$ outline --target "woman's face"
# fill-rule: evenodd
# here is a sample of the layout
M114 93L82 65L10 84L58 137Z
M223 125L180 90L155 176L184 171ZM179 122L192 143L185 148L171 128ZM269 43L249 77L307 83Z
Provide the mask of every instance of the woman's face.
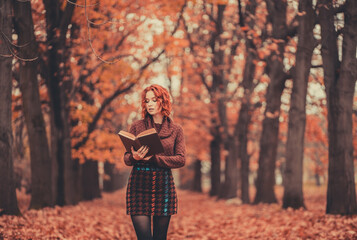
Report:
M146 105L146 109L149 114L153 116L157 114L161 114L161 107L153 91L148 91L146 94L145 101Z

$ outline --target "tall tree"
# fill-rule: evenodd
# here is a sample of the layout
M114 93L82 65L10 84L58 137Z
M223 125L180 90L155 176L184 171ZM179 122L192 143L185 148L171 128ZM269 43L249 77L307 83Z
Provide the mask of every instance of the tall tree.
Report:
M209 4L210 11L203 2L203 10L210 20L210 24L213 28L209 36L210 37L204 36L208 42L201 43L203 44L205 49L210 49L211 56L210 60L211 60L210 64L212 65L210 73L212 80L208 80L206 76L201 71L200 77L209 94L211 103L213 107L210 109L211 115L211 122L210 133L212 137L210 144L211 166L210 174L211 182L210 196L216 196L220 193L221 185L221 149L225 138L223 135L228 136L227 131L227 125L225 93L227 88L227 82L224 78L224 51L222 47L222 39L220 38L223 32L223 26L224 12L226 8L226 5L218 4L219 5ZM196 51L196 46L201 44L194 41L192 35L184 19L183 19L187 36L190 46L190 50L195 57L199 57L198 51ZM201 67L200 61L195 63ZM227 149L227 144L224 145Z
M51 114L51 152L52 158L56 160L58 170L57 181L57 190L56 203L59 205L76 204L79 200L78 191L74 173L75 165L71 158L71 149L70 132L69 115L68 96L71 86L71 82L65 79L66 74L69 69L68 51L66 47L67 41L67 35L73 14L76 0L72 1L72 3L66 2L66 4L59 0L43 0L45 8L46 22L47 49L46 56L47 61L43 62L45 71L46 81L49 91Z
M54 197L52 185L52 166L46 132L45 124L41 108L37 75L37 69L38 61L36 57L38 52L38 48L34 34L34 28L31 10L31 2L26 2L14 1L14 28L18 35L18 43L21 47L19 55L21 56L20 62L19 77L20 87L22 94L23 110L29 139L31 162L31 199L30 208L40 208L54 205Z
M248 191L249 187L249 157L247 153L247 147L248 127L250 120L250 97L254 87L253 81L255 73L255 61L253 61L256 57L256 47L253 42L253 39L246 29L251 29L250 33L254 32L253 28L254 22L252 18L248 17L254 15L257 4L256 1L253 1L245 7L244 14L241 7L241 1L238 1L238 7L239 25L236 26L238 30L232 36L239 38L238 34L244 33L244 38L246 46L246 59L244 67L242 84L244 91L238 118L235 124L233 134L230 134L228 130L227 114L226 112L222 122L224 129L224 148L228 153L225 159L225 175L219 195L220 198L233 198L237 196L237 192L239 179L238 166L238 159L240 159L241 165L241 198L244 203L249 203L249 195ZM232 59L236 56L236 50L240 42L236 42L231 48L229 59L229 68L233 68L232 63L233 63ZM228 81L224 81L225 87ZM223 91L227 96L227 90ZM246 31L238 31L242 29ZM247 26L246 23L250 23Z
M9 50L10 42L12 38L12 0L2 0L0 3L0 30L1 28L0 37L0 100L1 104L0 109L0 215L4 214L19 215L20 213L18 208L15 187L13 172L12 145L12 111L11 104L12 82L12 54Z
M211 36L209 44L213 54L212 63L213 66L212 71L212 85L208 89L210 93L212 102L218 113L218 119L212 119L212 126L211 133L213 137L211 144L211 185L210 196L219 195L221 185L220 150L222 142L228 151L227 138L228 137L227 126L226 101L224 97L227 87L227 83L224 78L224 71L222 67L224 63L224 53L223 49L219 47L222 43L220 37L223 32L223 24L224 12L226 8L226 5L218 5L217 10L215 24L215 28ZM221 125L224 129L224 136L222 139L222 133L219 131ZM206 85L207 87L207 81L205 78Z
M241 198L243 203L250 203L249 190L249 155L247 150L248 140L248 135L249 125L251 121L251 111L252 107L251 102L251 96L255 86L256 86L253 81L255 77L255 72L256 68L255 63L257 60L257 47L254 41L254 36L250 35L246 30L245 33L245 37L246 57L243 75L242 85L244 89L244 94L241 103L238 120L235 126L235 137L238 141L238 156L241 162ZM245 27L251 30L254 29L254 20L249 16L254 16L256 9L258 3L254 0L250 2L250 4L246 6L244 14L240 14L240 23L241 27ZM239 0L239 7L241 4Z
M344 214L342 215L357 214L357 209L354 174L352 131L352 110L355 85L357 76L356 75L357 64L356 57L357 31L357 2L352 0L346 0L344 8L344 21L342 51L342 61L339 63L337 47L337 35L334 25L334 15L335 11L332 0L319 0L319 20L321 27L322 45L321 43L324 74L325 78L324 81L327 98L328 118L329 158L327 201L326 212L332 214Z
M296 59L295 70L293 78L293 85L290 103L289 117L288 132L286 148L286 165L284 175L284 189L283 206L284 208L291 207L297 209L301 207L305 207L304 203L302 187L303 181L303 167L304 145L304 137L306 121L306 101L308 81L310 73L312 55L316 41L313 35L313 31L316 19L311 0L300 0L298 9L299 13L298 40L296 55Z
M284 50L286 43L286 38L288 34L288 28L286 22L286 17L287 1L283 0L278 0L274 1L270 0L266 0L266 3L268 11L268 20L271 24L272 28L272 32L271 36L273 40L273 44L276 46L276 50L271 52L271 54L268 58L266 71L271 80L267 90L266 97L266 107L264 115L262 135L260 141L259 165L256 186L257 190L254 202L257 203L261 202L270 203L277 202L274 190L275 180L275 169L278 141L280 108L281 102L281 95L283 91L286 78L286 74L284 71L283 58L284 60Z

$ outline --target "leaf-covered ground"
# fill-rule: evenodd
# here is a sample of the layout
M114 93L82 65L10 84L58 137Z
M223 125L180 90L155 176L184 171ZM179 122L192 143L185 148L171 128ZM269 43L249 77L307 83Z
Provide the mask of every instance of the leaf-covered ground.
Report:
M325 206L325 188L309 187L304 190L307 210L282 210L279 204L240 205L238 200L218 200L207 195L180 190L178 191L179 201L179 214L172 217L169 229L168 239L225 239L229 240L234 239L357 239L357 217L347 217L328 215L324 214ZM103 198L90 201L82 202L75 206L48 208L41 210L26 210L30 198L20 191L19 195L19 205L23 212L23 217L4 216L0 217L0 239L136 239L131 223L130 217L125 214L125 190L120 190L112 194L104 193ZM277 187L277 195L281 200L282 189Z

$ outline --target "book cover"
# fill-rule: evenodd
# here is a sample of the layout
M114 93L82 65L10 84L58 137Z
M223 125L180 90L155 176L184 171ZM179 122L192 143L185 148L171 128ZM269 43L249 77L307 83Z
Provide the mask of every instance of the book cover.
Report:
M164 152L164 149L159 136L155 129L151 128L142 132L136 136L128 132L121 130L118 134L127 152L131 152L131 146L133 146L134 150L138 150L140 147L145 145L149 147L149 150L146 156L150 156L156 154Z

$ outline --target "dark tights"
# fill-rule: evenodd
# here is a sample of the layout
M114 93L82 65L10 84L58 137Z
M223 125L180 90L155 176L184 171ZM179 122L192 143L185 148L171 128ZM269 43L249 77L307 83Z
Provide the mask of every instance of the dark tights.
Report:
M171 216L153 216L153 235L152 237L151 230L151 216L139 215L132 215L131 217L133 224L138 240L166 240L167 236L167 233Z

